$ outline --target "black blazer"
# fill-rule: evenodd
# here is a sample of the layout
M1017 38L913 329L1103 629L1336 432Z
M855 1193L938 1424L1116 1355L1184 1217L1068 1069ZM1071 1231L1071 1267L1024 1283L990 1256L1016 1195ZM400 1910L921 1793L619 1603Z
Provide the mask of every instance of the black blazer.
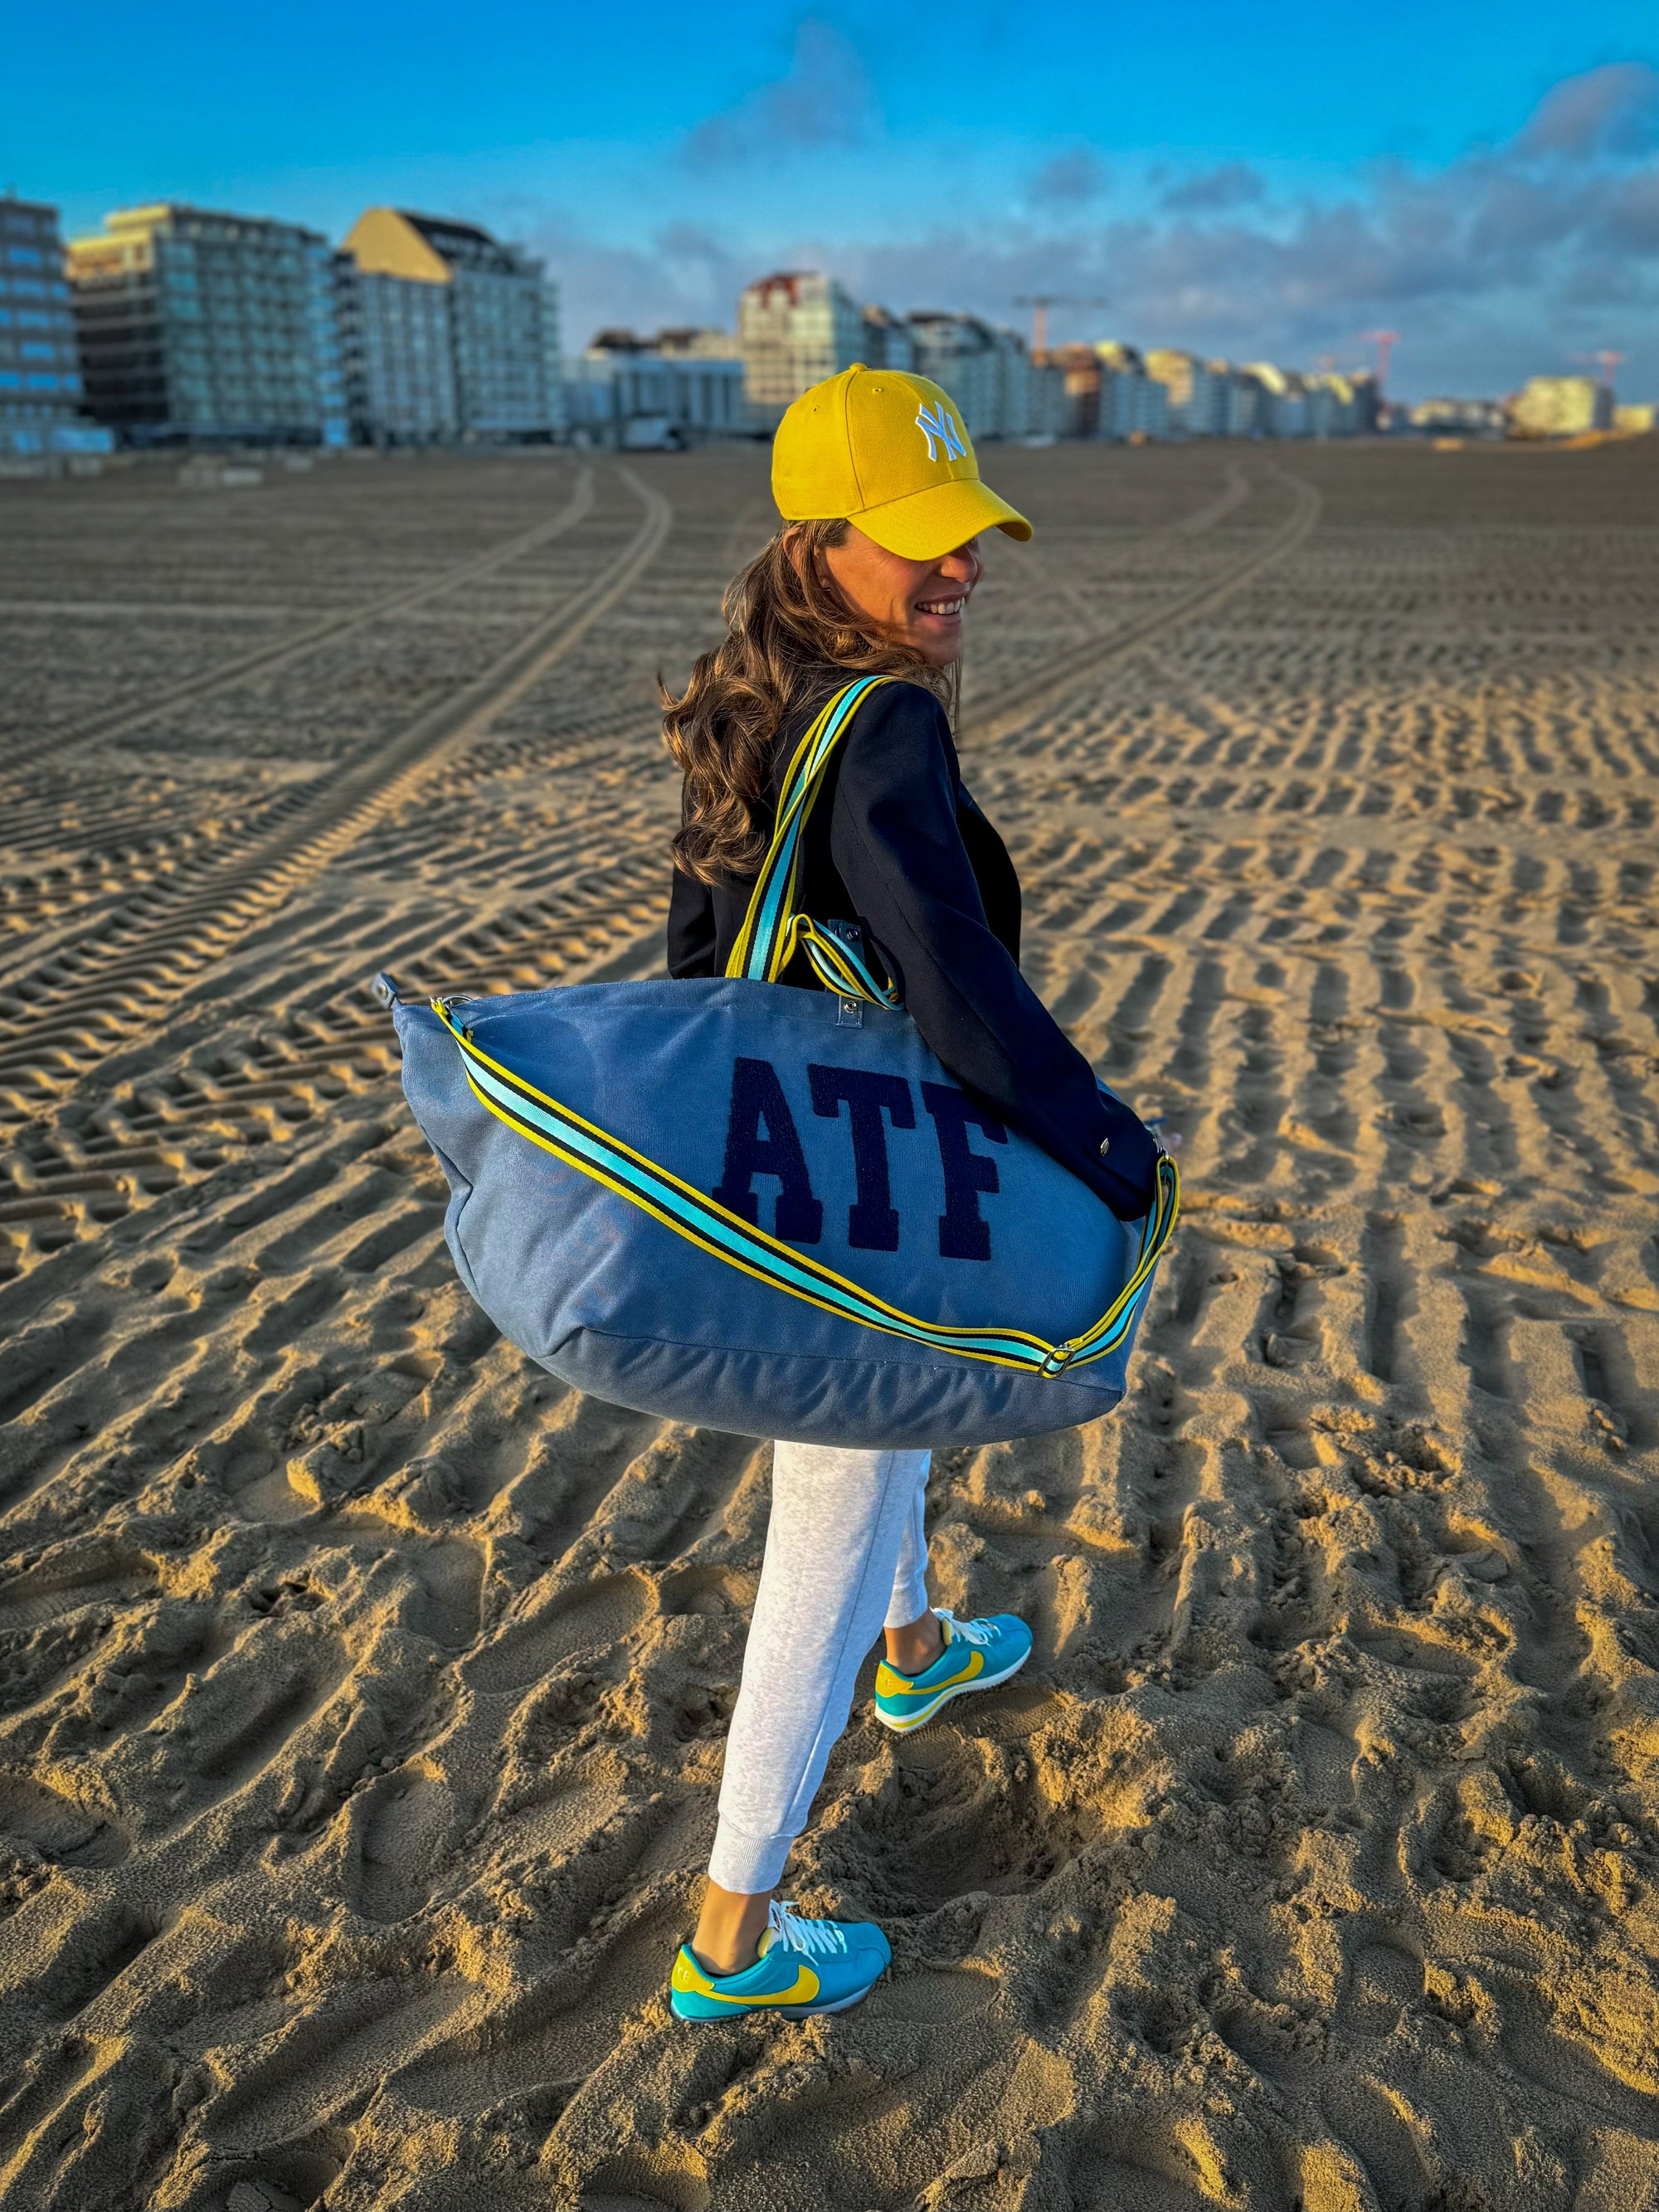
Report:
M1002 841L963 787L946 714L925 686L900 681L880 686L858 710L828 769L805 836L797 903L818 921L856 921L938 1059L999 1118L1018 1127L1097 1193L1121 1218L1139 1218L1152 1202L1156 1152L1150 1135L1128 1108L1100 1094L1093 1072L1021 975L1018 964L1021 911L1019 882ZM668 970L674 978L720 975L748 908L755 878L735 878L711 888L675 869L668 927ZM798 708L780 731L767 795L769 830L788 761L823 699ZM820 988L800 955L782 980Z

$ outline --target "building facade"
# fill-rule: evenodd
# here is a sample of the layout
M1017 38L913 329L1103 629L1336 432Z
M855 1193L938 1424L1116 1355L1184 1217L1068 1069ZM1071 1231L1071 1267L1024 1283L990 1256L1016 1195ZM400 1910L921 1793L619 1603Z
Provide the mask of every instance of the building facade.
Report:
M1588 375L1541 376L1531 378L1510 405L1511 425L1518 435L1537 437L1582 434L1612 427L1615 399L1611 387Z
M1208 360L1179 349L1154 349L1145 353L1144 363L1147 374L1165 387L1168 428L1172 434L1191 437L1208 437L1226 435L1228 387L1234 374L1228 363Z
M573 364L566 385L571 434L585 442L625 449L688 447L712 438L743 435L750 428L745 394L745 363L732 350L723 356L684 342L722 334L664 331L655 341L637 337L629 331L607 331Z
M763 430L774 430L791 403L810 387L864 359L865 325L862 311L835 280L816 272L784 272L768 276L744 289L738 307L738 343L746 367L746 395L751 419Z
M863 337L860 357L868 368L884 368L900 371L913 371L916 367L914 341L907 324L879 304L866 304L862 310Z
M977 318L966 313L924 311L910 314L907 319L913 343L915 371L940 386L954 402L969 437L976 441L1001 435L1003 380L993 331Z
M297 226L169 203L111 214L103 235L71 241L66 257L88 410L128 443L227 442L335 446L346 442L348 429L331 252L322 237Z
M1092 438L1097 434L1102 364L1091 344L1073 342L1048 349L1036 357L1059 379L1062 394L1062 426L1059 434L1069 438Z
M1473 398L1437 395L1411 404L1405 413L1411 429L1430 435L1465 437L1502 436L1507 425L1503 403L1481 398Z
M64 275L57 209L9 196L0 199L0 458L99 450L108 443L82 416L82 390L70 292Z
M1321 439L1355 436L1370 427L1370 380L1326 371L1310 375L1304 380L1310 435Z
M1005 438L1047 438L1064 435L1069 416L1066 370L1048 360L1034 360L1018 334L1004 327L992 327L971 314L920 312L907 318L912 341L915 369L940 385L954 401L970 437L976 441Z
M708 326L665 327L651 340L634 340L631 333L622 334L636 350L657 352L666 358L707 358L727 362L742 359L741 349L735 333ZM603 344L603 333L594 344Z
M453 441L460 435L461 421L451 337L448 295L442 285L362 270L349 252L335 256L336 300L343 368L353 441L362 445L419 446Z
M1267 437L1292 438L1308 435L1308 413L1305 389L1300 377L1268 362L1248 363L1242 373L1256 386L1255 412L1256 434Z
M1012 330L1000 326L991 332L997 377L997 435L1006 438L1046 439L1064 435L1068 414L1066 380L1065 371L1032 356L1022 338Z
M364 411L359 434L374 441L398 435L392 422L399 408L434 422L442 413L446 385L452 386L455 429L428 434L480 440L547 440L565 428L556 291L540 262L470 223L377 207L361 216L344 241L363 300L360 384ZM447 380L429 357L441 322L449 362ZM371 377L370 331L377 331L381 362Z
M1134 347L1121 343L1105 341L1095 346L1101 365L1097 435L1116 441L1163 440L1170 434L1170 396L1165 385L1149 374L1144 359Z

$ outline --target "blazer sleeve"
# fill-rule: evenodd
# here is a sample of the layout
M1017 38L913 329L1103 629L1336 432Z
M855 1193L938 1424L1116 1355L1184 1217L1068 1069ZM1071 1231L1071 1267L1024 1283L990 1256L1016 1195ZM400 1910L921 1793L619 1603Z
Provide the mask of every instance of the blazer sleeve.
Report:
M925 1040L948 1069L996 1114L1022 1129L1088 1185L1122 1218L1139 1218L1153 1194L1155 1152L1151 1136L1129 1109L1100 1089L1092 1069L1044 1006L989 925L957 821L959 781L948 723L939 702L918 684L885 684L858 714L844 742L831 823L831 856L858 909L858 917L886 964Z
M715 973L716 925L713 898L708 886L674 867L667 929L667 963L670 977L677 979L711 976Z

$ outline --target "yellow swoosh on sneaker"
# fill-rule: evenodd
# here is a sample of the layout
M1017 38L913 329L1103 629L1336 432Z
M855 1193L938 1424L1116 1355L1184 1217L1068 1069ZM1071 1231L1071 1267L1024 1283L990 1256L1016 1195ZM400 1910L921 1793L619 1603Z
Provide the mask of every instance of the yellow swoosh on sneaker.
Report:
M975 1647L967 1664L956 1674L942 1681L921 1687L914 1680L900 1676L888 1669L885 1661L879 1667L877 1686L878 1694L888 1696L902 1695L927 1698L974 1678L984 1669L983 1652Z
M672 1987L684 1993L698 1993L705 1997L738 2006L785 2005L811 2002L820 1992L820 1980L811 1968L803 1965L799 1968L794 1982L784 1990L752 1995L732 1994L719 1988L711 1978L699 1968L684 1948L677 1955L671 1978Z

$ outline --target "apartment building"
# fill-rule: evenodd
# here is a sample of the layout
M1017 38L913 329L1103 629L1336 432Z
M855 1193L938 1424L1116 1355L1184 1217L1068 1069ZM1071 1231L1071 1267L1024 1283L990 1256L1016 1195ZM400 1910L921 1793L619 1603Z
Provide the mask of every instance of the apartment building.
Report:
M0 457L31 456L99 449L108 442L82 415L82 392L71 297L64 273L57 209L8 195L0 198Z
M742 361L741 349L735 333L708 326L677 326L662 328L652 339L634 339L632 333L617 333L636 351L658 353L666 358L703 358L724 362ZM603 346L607 334L603 332L594 342L596 346Z
M321 236L298 226L167 202L107 216L103 234L71 241L65 257L88 412L129 443L233 442L337 446L344 443L349 431L337 328L331 252Z
M435 425L422 435L477 440L540 440L556 436L565 428L556 291L540 262L470 223L388 208L367 210L346 236L343 249L356 272L343 281L348 295L356 283L362 339L354 354L359 436L375 441L397 437L398 416Z
M763 430L774 430L791 403L812 386L863 360L866 335L863 313L836 280L818 273L796 271L771 275L745 288L738 304L738 343L746 367L746 396L751 419Z
M1143 356L1146 374L1165 387L1169 428L1174 434L1194 437L1227 435L1228 392L1235 371L1224 362L1207 360L1182 349L1150 349Z
M1273 362L1260 362L1245 364L1243 374L1257 386L1256 434L1279 439L1299 438L1310 434L1310 413L1305 380L1297 373L1284 371Z
M1310 374L1305 380L1310 436L1322 439L1357 435L1372 428L1374 380L1368 376L1348 376L1328 370Z
M915 350L911 333L905 322L882 306L867 303L862 310L863 334L860 357L866 367L908 371L915 369Z
M1066 379L1063 370L1046 361L1035 361L1016 331L990 325L971 314L924 311L908 317L915 370L940 385L955 402L971 439L1056 437L1065 433L1067 418Z
M1146 363L1136 348L1119 342L1105 341L1094 347L1101 365L1097 436L1118 441L1161 440L1170 434L1170 398L1167 386L1148 374Z
M1413 430L1437 436L1502 437L1507 426L1503 402L1480 398L1465 398L1441 395L1414 403L1406 410L1407 422Z
M1068 419L1067 380L1063 369L1033 357L1020 336L1006 327L997 327L992 334L998 381L998 435L1007 438L1048 439L1065 435Z
M1589 374L1563 376L1536 376L1529 380L1510 405L1511 425L1519 435L1534 437L1580 434L1612 427L1615 398L1612 389Z
M580 441L623 449L682 448L714 438L744 434L750 428L745 398L745 365L728 333L665 330L652 340L621 330L602 331L567 375L566 396L571 431ZM728 349L724 355L703 349L721 338Z
M336 305L349 415L354 443L382 446L421 446L453 441L460 435L461 418L451 335L448 292L441 283L362 270L353 255L343 251L334 257Z
M977 441L1001 435L1002 376L992 330L976 317L961 313L921 311L907 318L913 343L915 371L939 385L953 400L970 438Z

